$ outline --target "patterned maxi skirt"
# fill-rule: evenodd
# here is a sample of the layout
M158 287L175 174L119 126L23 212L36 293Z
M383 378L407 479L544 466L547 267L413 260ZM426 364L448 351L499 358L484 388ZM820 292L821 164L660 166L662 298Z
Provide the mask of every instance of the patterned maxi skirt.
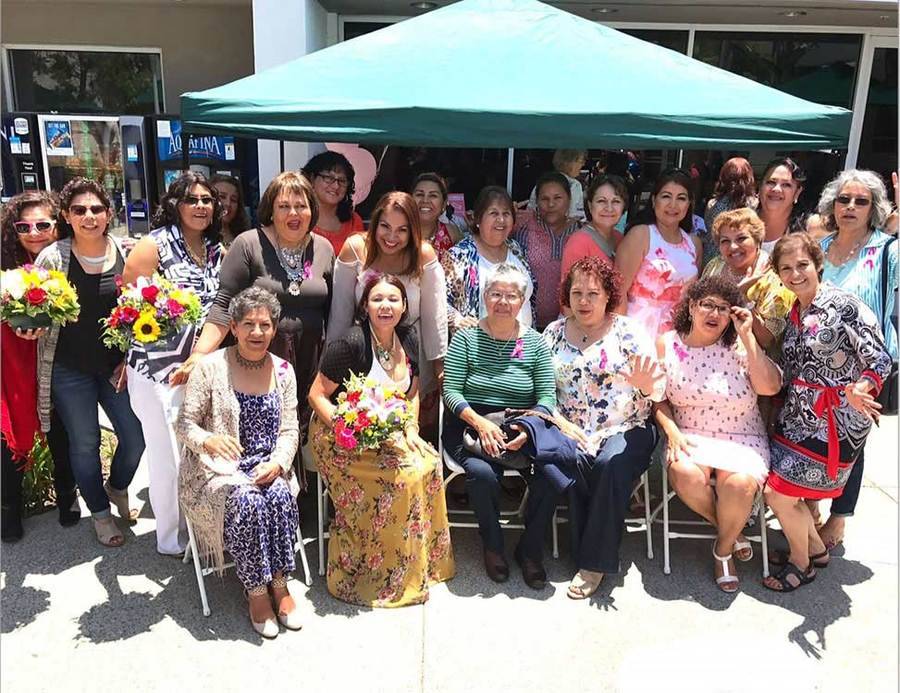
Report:
M309 429L313 458L326 484L335 507L335 516L331 524L328 548L327 581L329 592L343 601L373 607L395 607L427 601L429 585L450 579L454 575L455 567L451 545L440 459L434 452L423 457L412 453L402 441L376 451L350 452L335 446L333 432L314 417Z

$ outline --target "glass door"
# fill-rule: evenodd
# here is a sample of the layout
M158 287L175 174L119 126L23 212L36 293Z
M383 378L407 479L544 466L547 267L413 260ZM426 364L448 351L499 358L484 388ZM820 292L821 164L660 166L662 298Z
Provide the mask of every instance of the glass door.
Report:
M888 186L891 186L891 172L897 170L898 164L898 50L896 41L876 41L873 49L871 75L869 79L868 89L857 160L857 167L874 170L882 176Z

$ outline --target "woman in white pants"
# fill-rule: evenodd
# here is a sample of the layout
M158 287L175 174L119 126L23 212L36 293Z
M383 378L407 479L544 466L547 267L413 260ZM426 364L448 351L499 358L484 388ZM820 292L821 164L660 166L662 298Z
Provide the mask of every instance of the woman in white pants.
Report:
M196 328L191 326L164 340L150 344L134 343L128 357L128 389L133 409L143 427L150 482L149 495L157 526L157 549L160 554L181 555L187 546L186 524L178 504L178 451L173 429L174 415L183 397L183 386L173 387L168 383L170 373L190 355L196 336ZM219 232L221 210L215 191L203 175L189 171L172 182L153 221L154 230L137 244L126 261L122 280L132 284L139 277L152 277L156 272L181 287L191 289L197 293L205 314L216 295L219 285L219 271L223 255Z

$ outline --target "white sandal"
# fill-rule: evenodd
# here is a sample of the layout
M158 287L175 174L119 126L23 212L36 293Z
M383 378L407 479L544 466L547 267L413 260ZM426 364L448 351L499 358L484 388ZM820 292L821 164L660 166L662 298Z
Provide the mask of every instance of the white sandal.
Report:
M754 554L752 545L750 541L746 540L744 541L737 541L734 543L733 550L736 560L743 562L747 562L752 560ZM749 550L749 553L741 555L737 553Z
M739 579L736 575L732 575L729 571L728 561L732 560L732 554L723 557L716 554L715 549L715 541L713 547L712 554L715 560L722 564L723 574L715 579L716 584L722 591L730 594L736 592L739 586ZM731 589L727 586L733 586Z

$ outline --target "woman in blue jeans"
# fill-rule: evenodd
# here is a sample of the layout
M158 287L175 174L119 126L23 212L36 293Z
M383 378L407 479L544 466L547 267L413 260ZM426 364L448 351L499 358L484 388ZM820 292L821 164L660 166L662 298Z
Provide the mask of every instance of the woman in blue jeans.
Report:
M621 278L613 267L596 257L586 257L574 263L563 280L560 292L561 304L570 310L571 315L551 323L542 333L551 353L556 377L557 421L563 433L578 441L588 487L580 489L586 497L577 530L580 535L575 557L579 568L566 593L571 599L587 599L598 589L605 573L619 573L619 552L629 499L635 482L649 466L651 454L658 440L657 430L649 420L653 399L660 401L664 395L662 371L658 370L651 340L639 323L606 309L616 305L621 297Z
M65 222L60 235L71 233L43 250L36 260L36 265L64 272L76 290L82 308L78 321L62 327L53 326L39 344L38 372L39 388L38 403L42 430L49 430L51 401L69 434L69 448L72 469L81 494L91 512L98 540L105 546L118 547L124 543L124 536L111 517L110 500L116 505L120 517L130 523L134 519L129 503L127 490L144 450L144 439L140 424L132 410L123 377L124 354L103 345L99 320L109 315L117 300L116 277L122 274L125 253L117 241L107 233L112 211L106 190L92 179L76 178L65 185L60 194L61 217ZM118 439L108 481L103 483L100 456L100 431L98 405L102 406L113 427Z

